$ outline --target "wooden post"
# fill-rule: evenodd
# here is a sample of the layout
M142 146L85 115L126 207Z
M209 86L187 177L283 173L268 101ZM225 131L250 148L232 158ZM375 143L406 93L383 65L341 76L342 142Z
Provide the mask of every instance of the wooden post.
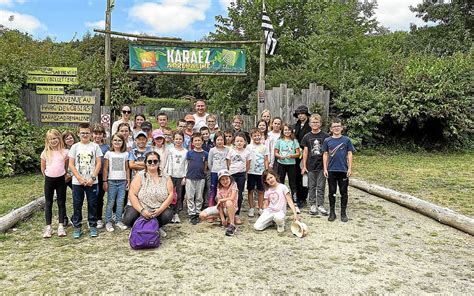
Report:
M111 101L111 71L110 67L111 63L111 34L106 32L105 37L105 92L104 90L105 98L105 105L110 107ZM110 32L111 26L111 10L110 5L111 0L107 0L106 14L105 23L105 29Z
M265 41L262 41L260 48L260 57L259 76L258 85L257 100L258 112L257 116L260 116L260 113L263 111L265 104L264 100L266 99L265 96Z

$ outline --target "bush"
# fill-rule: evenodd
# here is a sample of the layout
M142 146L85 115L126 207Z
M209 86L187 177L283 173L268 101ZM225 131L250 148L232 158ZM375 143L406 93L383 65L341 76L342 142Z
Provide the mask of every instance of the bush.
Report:
M177 110L181 110L190 112L192 110L193 106L192 102L187 100L176 99L170 98L154 98L142 97L133 104L137 106L141 105L145 105L147 108L147 113L152 116L154 116L156 111L162 108L173 108Z

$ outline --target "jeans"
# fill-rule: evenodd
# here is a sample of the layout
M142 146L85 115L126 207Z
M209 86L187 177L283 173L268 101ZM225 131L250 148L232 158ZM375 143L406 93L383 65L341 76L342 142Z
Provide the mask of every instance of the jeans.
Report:
M123 223L129 227L133 227L134 222L140 217L140 213L137 211L131 206L126 205L128 206L125 207L123 218ZM160 227L162 227L171 222L172 219L174 214L172 209L168 208L167 208L156 218L158 221Z
M103 189L103 175L101 174L99 174L97 180L98 178L98 190L97 209L97 218L98 220L102 220L102 216L103 210L104 200L105 192Z
M349 179L346 172L328 172L328 176L329 196L330 212L334 213L335 209L335 203L337 186L339 186L339 191L341 195L341 213L346 213L346 211L348 200L348 191Z
M238 209L235 214L236 215L240 215L240 211L242 206L243 199L243 195L245 188L246 177L246 173L245 172L242 172L231 175L237 184L238 190Z
M64 176L57 177L53 178L51 177L45 176L44 192L45 196L45 215L46 225L51 225L52 221L52 211L54 192L55 190L57 195L58 213L58 217L59 223L64 223L64 219L66 216L66 208L65 204L66 200L66 185L65 181Z
M117 204L116 208L116 212L115 221L117 223L122 221L123 204L125 197L125 192L127 181L125 180L112 180L108 179L108 191L107 196L106 213L105 217L106 223L111 222L112 218L113 207L115 203Z
M209 196L208 203L209 207L213 206L216 204L216 200L218 181L218 173L211 173L210 177L210 181Z
M323 170L317 170L313 171L308 171L308 201L310 205L323 206L324 204L325 185L326 181Z
M278 164L278 173L280 181L280 183L284 184L285 182L285 176L288 175L289 182L289 186L290 188L293 201L296 202L295 197L296 199L296 173L297 175L296 169L296 165L287 165L279 163Z
M98 185L94 184L91 186L73 185L72 184L73 192L73 210L72 223L75 228L81 228L82 224L82 208L84 200L84 192L87 197L87 202L88 222L90 227L97 227L97 203Z

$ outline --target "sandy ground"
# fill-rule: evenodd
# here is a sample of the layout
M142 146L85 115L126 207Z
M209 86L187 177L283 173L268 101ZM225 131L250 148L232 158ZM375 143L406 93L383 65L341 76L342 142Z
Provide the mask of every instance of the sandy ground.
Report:
M474 238L468 235L404 208L350 187L349 213L350 221L342 224L339 219L331 223L326 218L308 216L306 208L302 214L303 221L309 226L310 234L302 239L293 236L288 228L292 217L287 216L287 231L279 235L274 227L261 232L254 231L252 225L256 218L246 218L246 210L242 215L244 224L238 228L236 237L225 237L223 228L206 222L193 227L187 222L165 226L168 237L162 240L161 248L149 251L133 251L128 244L128 230L111 233L101 232L98 238L92 239L87 236L75 241L70 236L72 230L68 227L68 238L41 239L43 215L41 212L0 239L0 294L41 294L46 293L85 294L136 294L147 293L170 294L262 294L412 294L474 294Z

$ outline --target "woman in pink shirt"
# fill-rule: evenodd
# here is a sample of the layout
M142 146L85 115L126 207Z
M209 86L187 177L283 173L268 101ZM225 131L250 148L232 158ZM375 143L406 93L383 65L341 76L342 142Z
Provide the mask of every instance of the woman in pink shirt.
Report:
M292 200L291 194L287 186L278 182L278 175L271 168L262 174L262 179L266 190L264 196L265 202L264 206L265 208L263 212L254 224L254 229L261 231L272 225L274 221L277 226L277 231L280 233L284 232L285 226L285 220L287 205L288 204L293 212L293 218L295 221L300 219L296 212L295 206Z
M51 223L52 225L52 210L54 191L56 191L57 198L59 222L58 231L58 236L62 237L66 236L63 223L66 212L65 202L66 198L66 186L65 177L68 160L68 150L64 148L61 133L55 129L51 129L46 133L45 148L41 155L41 171L45 179L44 191L45 197L45 212L46 226L42 236L45 238L50 238L53 233Z

